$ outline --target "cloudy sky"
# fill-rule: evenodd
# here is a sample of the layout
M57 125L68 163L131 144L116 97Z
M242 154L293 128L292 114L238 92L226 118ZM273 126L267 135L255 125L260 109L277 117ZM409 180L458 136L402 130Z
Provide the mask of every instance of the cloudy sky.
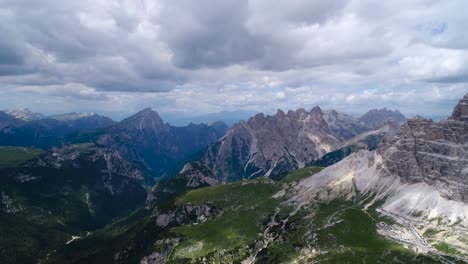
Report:
M468 3L464 0L394 0L390 1L304 0L275 1L259 0L191 0L0 0L0 109L27 107L47 114L73 111L98 112L119 118L147 106L162 112L208 113L222 111L249 110L270 112L274 109L310 108L314 105L357 113L376 107L397 108L408 114L416 113L436 115L448 114L457 100L468 91Z

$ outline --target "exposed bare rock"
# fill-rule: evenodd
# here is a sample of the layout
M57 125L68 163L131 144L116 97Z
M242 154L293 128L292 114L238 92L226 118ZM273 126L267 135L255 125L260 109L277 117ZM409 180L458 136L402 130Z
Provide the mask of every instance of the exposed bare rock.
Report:
M173 250L175 246L179 243L179 239L177 238L168 238L166 239L158 240L155 242L155 246L160 249L159 250L158 252L154 252L149 255L144 257L140 262L140 264L162 264L166 263L167 258Z
M338 163L325 169L321 172L300 182L296 187L292 200L300 204L309 203L317 199L330 200L341 198L351 199L358 195L368 195L374 197L374 201L380 199L385 202L380 208L388 212L409 217L416 217L421 221L440 218L451 224L458 223L468 227L468 123L465 118L468 95L457 104L451 118L437 123L420 117L408 120L395 135L388 135L379 146L378 151L371 152L363 150L350 156Z
M322 111L319 107L314 107L310 112L300 109L296 111L290 111L286 114L280 110L273 116L266 116L262 114L258 114L246 122L242 121L236 124L226 132L225 136L209 147L203 159L206 164L214 170L216 176L220 182L228 182L246 178L253 178L261 176L274 177L284 172L302 167L327 153L336 149L340 142L333 134L329 128Z
M156 225L160 227L165 227L169 225L178 225L184 223L188 221L193 222L198 222L198 223L206 221L210 217L218 213L220 213L215 208L207 205L184 205L186 206L176 208L167 212L157 214L156 221Z
M392 137L386 138L379 148L389 172L399 176L403 182L412 183L424 182L441 190L444 196L452 200L468 202L468 120L464 118L466 116L468 96L465 96L457 105L451 118L445 121L437 122L419 117L409 120L401 126L400 132L396 136Z
M219 183L210 168L200 162L192 162L186 164L179 174L164 181L157 183L148 194L147 203L149 205L165 203L172 200L179 194L188 190L198 188L214 185Z
M329 128L335 137L341 140L347 140L352 138L359 134L360 134L366 131L371 130L371 128L367 126L356 118L350 115L333 110L324 111L324 120L326 121Z
M211 170L202 164L198 162L193 162L185 165L183 169L181 170L180 174L184 175L187 179L187 183L186 187L193 188L209 185L215 185L218 183Z
M461 121L468 122L468 95L467 93L460 101L455 108L450 118L451 119Z
M346 157L351 154L359 151L363 149L368 150L375 150L383 138L387 135L393 135L398 132L399 127L393 122L389 121L389 122L380 128L364 132L350 139L343 142L339 149L333 151L326 154L320 158L314 161L308 165L322 166L324 167L332 165L340 161Z

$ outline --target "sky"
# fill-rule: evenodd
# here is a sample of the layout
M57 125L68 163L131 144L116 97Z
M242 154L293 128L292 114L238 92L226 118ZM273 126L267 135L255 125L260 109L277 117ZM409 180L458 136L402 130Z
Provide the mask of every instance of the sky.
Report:
M118 119L146 107L165 113L203 114L225 111L254 111L271 112L277 109L311 108L316 105L352 113L361 113L372 108L396 108L406 114L448 115L456 103L468 90L468 14L468 2L464 0L400 0L386 1L364 0L290 0L286 1L244 0L91 0L0 0L0 110L26 107L48 114L68 112L98 112Z

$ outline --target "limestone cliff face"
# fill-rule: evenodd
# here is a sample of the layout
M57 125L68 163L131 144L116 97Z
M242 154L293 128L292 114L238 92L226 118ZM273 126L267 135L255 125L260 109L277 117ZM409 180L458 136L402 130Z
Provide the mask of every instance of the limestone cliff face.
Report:
M390 173L400 176L402 182L414 183L423 182L436 187L441 190L446 197L452 200L456 200L468 202L468 147L467 143L468 135L468 95L466 95L456 106L451 117L445 121L437 122L419 117L409 120L401 126L400 132L396 136L385 138L379 149L386 166Z
M280 110L273 116L266 116L262 114L258 114L246 122L242 121L234 126L226 132L225 136L209 147L203 160L214 172L220 182L228 182L246 178L253 178L262 176L273 177L287 171L303 167L312 161L337 148L341 142L333 134L324 118L322 110L318 107L314 107L310 112L300 109L296 111L288 111L287 114Z
M457 105L448 120L437 122L419 117L409 120L401 126L400 131L395 134L387 134L376 151L362 150L325 169L319 173L300 182L295 188L293 200L302 203L308 203L316 199L332 200L339 197L353 199L360 195L364 197L372 195L375 201L381 199L384 203L380 208L388 212L410 217L416 217L420 221L442 217L448 224L460 223L466 227L468 223L468 123L468 94Z

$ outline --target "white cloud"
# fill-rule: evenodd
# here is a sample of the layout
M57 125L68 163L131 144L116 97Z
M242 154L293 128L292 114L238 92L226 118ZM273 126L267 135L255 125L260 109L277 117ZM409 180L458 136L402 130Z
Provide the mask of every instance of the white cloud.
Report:
M446 113L456 99L468 91L468 34L465 29L468 18L463 12L468 6L463 0L446 1L426 0L406 1L400 0L383 2L347 0L317 1L296 0L274 3L264 0L239 1L229 0L176 1L162 0L37 1L5 0L0 2L0 84L4 88L2 103L4 108L16 107L22 96L22 104L39 110L52 111L49 102L53 101L55 110L69 108L107 112L132 112L143 106L151 106L162 111L186 111L209 112L225 110L249 109L264 111L280 108L288 109L301 107L308 108L316 104L357 112L373 107L397 107L410 112Z

